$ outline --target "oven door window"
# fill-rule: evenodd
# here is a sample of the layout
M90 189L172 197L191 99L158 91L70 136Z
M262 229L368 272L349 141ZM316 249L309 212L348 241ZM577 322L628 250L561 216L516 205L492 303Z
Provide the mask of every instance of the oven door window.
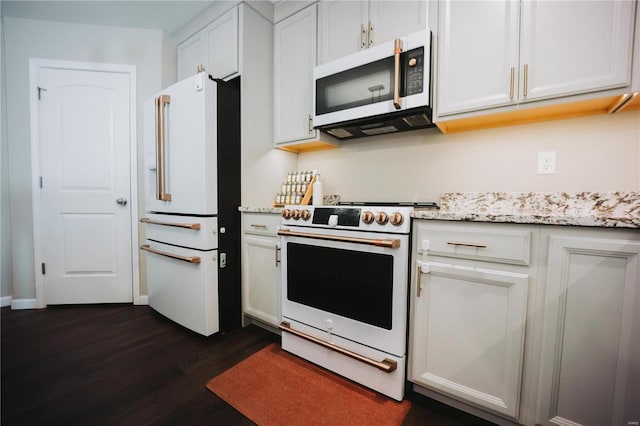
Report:
M384 254L309 245L289 242L287 246L287 300L305 305L389 330L392 329L393 266L393 256Z

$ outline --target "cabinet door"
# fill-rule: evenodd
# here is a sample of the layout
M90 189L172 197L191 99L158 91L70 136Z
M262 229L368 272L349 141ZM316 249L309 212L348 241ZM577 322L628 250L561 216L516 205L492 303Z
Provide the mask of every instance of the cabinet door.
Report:
M627 86L630 82L635 2L631 1L523 1L521 52L520 66L521 74L521 90L520 94L524 101L529 101Z
M419 1L371 1L369 4L369 21L368 46L377 45L414 32L427 28L427 2L423 0Z
M312 101L313 87L313 68L316 63L316 38L317 20L316 6L312 5L275 25L274 32L274 130L274 137L276 144L286 142L308 139L317 136L311 121L313 109Z
M279 254L280 247L276 238L243 236L243 257L242 296L243 313L276 327L281 323L281 300Z
M413 320L410 378L413 382L469 402L476 405L514 418L518 416L523 357L527 291L529 276L525 274L459 266L439 263L419 263L413 299Z
M325 63L358 51L367 47L368 1L333 0L319 2L319 47L318 63Z
M448 0L439 3L438 71L437 78L437 103L436 114L440 116L507 105L514 103L517 92L518 48L518 29L519 10L517 1L466 1Z
M542 355L539 379L536 424L607 425L621 425L632 424L640 419L639 395L640 365L638 342L640 331L638 305L638 295L640 284L640 242L621 240L551 236L549 240L548 268L545 299Z
M217 19L203 31L203 37L206 41L206 55L207 59L206 72L216 78L224 78L238 72L238 9L234 8Z
M188 77L195 75L199 66L204 65L203 54L203 43L201 34L197 34L182 43L177 47L178 73L178 80L182 80Z

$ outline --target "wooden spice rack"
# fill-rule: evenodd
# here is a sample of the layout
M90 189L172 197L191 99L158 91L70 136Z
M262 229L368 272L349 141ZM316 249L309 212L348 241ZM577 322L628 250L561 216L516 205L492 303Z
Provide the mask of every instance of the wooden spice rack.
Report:
M309 205L311 201L313 194L313 185L316 181L317 176L315 175L314 175L311 180L308 184L307 189L303 196L299 205ZM282 203L274 202L273 207L280 208L285 206L285 204L296 204L294 203Z

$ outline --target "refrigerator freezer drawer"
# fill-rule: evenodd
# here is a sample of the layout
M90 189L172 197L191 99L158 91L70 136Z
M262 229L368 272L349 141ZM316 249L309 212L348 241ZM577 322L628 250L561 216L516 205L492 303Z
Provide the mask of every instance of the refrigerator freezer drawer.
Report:
M181 248L150 241L143 247L147 247L154 252L147 251L147 281L149 304L153 309L170 319L187 328L205 336L208 336L219 331L217 250L203 251Z
M151 240L157 241L174 245L193 248L200 250L210 250L218 248L217 222L217 217L204 217L182 216L159 214L146 214L141 222L146 223L146 237Z

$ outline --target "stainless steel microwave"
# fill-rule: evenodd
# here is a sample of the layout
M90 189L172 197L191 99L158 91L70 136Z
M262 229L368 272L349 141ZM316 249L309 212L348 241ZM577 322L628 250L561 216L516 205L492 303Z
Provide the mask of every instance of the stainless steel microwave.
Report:
M318 66L314 68L314 127L339 139L347 139L433 127L430 103L430 80L431 32L426 29Z

